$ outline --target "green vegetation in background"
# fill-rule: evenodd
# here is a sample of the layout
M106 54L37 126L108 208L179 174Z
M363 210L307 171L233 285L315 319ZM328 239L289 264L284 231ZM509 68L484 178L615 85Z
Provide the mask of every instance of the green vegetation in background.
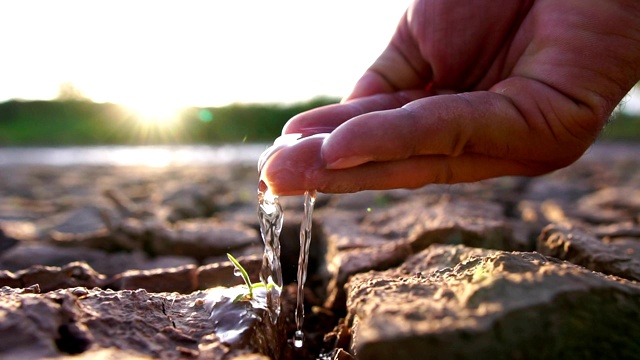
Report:
M612 117L610 121L604 129L600 137L601 140L621 141L636 142L640 142L640 116L636 115L632 115L622 112L616 112Z
M292 117L306 110L338 102L336 98L318 98L305 102L287 105L279 104L234 104L222 107L198 108L185 108L172 127L164 127L160 124L141 122L133 112L119 105L107 103L95 103L84 100L32 101L10 101L0 104L0 146L45 146L135 144L208 144L242 142L270 142L279 135L284 124ZM609 141L640 141L640 116L632 116L623 112L617 112L601 134L600 140Z
M146 123L137 118L136 114L120 105L77 100L39 101L10 101L0 104L0 146L46 146L130 144L180 144L246 142L270 142L279 135L284 124L293 116L303 111L337 102L338 99L321 97L304 102L286 105L280 104L234 104L222 107L198 108L184 108L176 122L167 128L160 123Z

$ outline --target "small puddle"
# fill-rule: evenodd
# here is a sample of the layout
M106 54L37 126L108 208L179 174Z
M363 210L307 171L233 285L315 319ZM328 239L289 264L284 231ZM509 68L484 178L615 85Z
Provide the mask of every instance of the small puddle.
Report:
M243 339L247 331L251 326L255 326L255 321L260 319L260 311L268 310L265 288L258 288L254 290L252 298L246 301L233 301L237 296L246 292L246 286L238 286L231 288L220 288L210 289L205 301L204 307L210 314L209 318L213 325L215 333L222 343L232 344L243 343Z

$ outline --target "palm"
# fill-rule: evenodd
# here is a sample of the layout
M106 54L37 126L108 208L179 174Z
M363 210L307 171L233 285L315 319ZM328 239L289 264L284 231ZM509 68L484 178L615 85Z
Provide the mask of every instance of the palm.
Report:
M417 88L432 83L435 87L457 91L485 90L500 80L514 68L517 58L513 54L521 53L531 36L520 26L530 7L521 2L500 3L493 1L475 1L484 3L482 16L474 12L475 6L462 6L454 2L435 3L429 2L420 2L410 9L405 17L401 22L388 50L370 70L385 79L390 90ZM372 95L381 89L370 89L366 95ZM417 14L431 14L426 19ZM393 71L395 77L386 76Z
M579 0L573 4L555 0L504 2L478 0L471 2L439 1L418 1L408 12L399 27L388 49L368 72L380 75L378 89L357 88L352 98L384 92L413 89L430 84L437 89L464 92L476 90L488 90L499 82L512 77L520 77L552 84L557 80L569 80L570 72L577 70L589 71L594 65L592 55L607 53L607 41L599 42L597 47L585 47L585 38L595 44L598 36L607 39L594 27L590 28L590 18L594 12L603 9L580 9ZM580 79L571 79L572 88L587 87L594 79L583 73ZM625 83L634 81L634 74L624 73L624 79L615 79ZM615 53L626 50L616 48ZM418 14L430 14L426 18ZM635 51L627 47L626 52Z

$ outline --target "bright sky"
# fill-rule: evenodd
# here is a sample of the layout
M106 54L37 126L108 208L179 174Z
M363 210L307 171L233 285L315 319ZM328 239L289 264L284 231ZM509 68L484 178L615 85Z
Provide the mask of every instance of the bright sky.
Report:
M247 0L189 1L116 1L24 0L0 2L0 35L2 51L0 66L0 101L11 99L50 99L56 97L62 83L71 83L91 99L98 102L112 102L138 107L216 106L236 102L287 102L305 100L321 95L345 96L356 80L385 47L397 23L410 1L396 0L251 1Z
M91 99L98 102L116 102L147 113L151 109L163 113L184 106L216 106L236 102L288 102L306 100L320 95L345 96L359 77L384 48L410 0L327 0L319 1L289 0L218 0L196 1L123 0L100 1L72 0L23 0L0 2L0 35L2 54L0 65L0 101L11 99L51 99L57 96L62 83L71 83ZM626 109L640 113L640 94L627 100Z

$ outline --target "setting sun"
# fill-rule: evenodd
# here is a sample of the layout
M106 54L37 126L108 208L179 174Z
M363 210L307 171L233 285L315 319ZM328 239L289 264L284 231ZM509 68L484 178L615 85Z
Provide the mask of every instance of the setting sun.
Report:
M127 102L123 105L132 112L133 117L146 126L155 126L168 129L175 125L179 118L181 111L181 107L178 105L150 99L146 101L135 101Z
M118 102L125 108L127 114L126 117L127 122L133 121L132 128L131 138L144 143L149 142L169 142L180 141L183 135L183 125L181 121L183 108L178 104L172 101L168 101L151 92L148 97L130 98L132 99L124 98Z

